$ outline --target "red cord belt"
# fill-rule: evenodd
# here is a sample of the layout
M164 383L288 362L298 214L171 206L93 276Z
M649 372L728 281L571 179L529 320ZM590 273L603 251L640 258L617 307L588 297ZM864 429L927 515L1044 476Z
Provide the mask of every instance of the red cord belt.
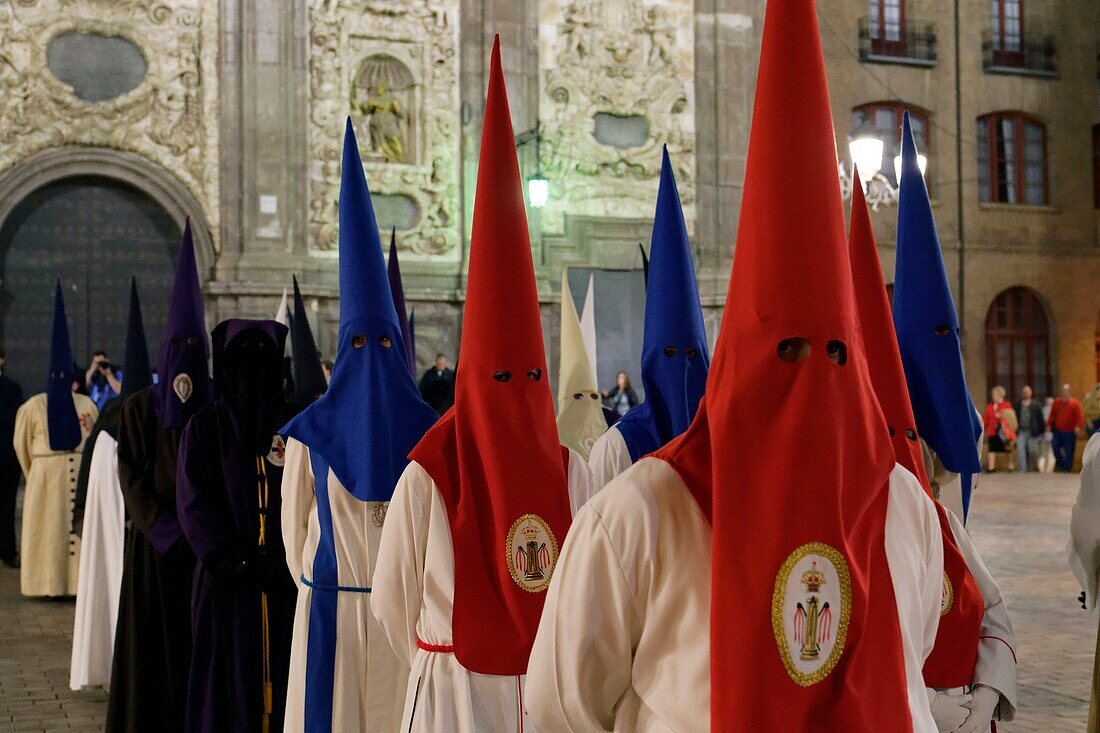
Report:
M453 653L454 649L453 645L440 645L428 643L418 638L417 641L417 645L419 649L429 652L438 653Z

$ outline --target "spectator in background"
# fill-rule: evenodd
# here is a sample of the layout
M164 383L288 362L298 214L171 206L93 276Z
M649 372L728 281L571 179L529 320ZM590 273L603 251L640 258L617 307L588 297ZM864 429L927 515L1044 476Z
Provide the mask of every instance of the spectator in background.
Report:
M21 471L13 446L14 431L16 414L23 401L24 395L21 386L4 373L6 363L5 352L0 348L0 563L10 568L19 568L14 526L16 497Z
M991 401L987 404L983 421L987 445L988 472L995 472L996 454L1008 452L1009 444L1016 439L1015 429L1011 423L1015 421L1015 414L1010 403L1004 399L1006 392L1003 386L997 385L991 389Z
M1024 386L1021 390L1021 398L1017 412L1019 424L1016 447L1017 464L1019 472L1028 472L1030 464L1028 459L1032 456L1038 458L1041 439L1046 429L1046 425L1042 408L1037 400L1033 399L1033 389L1029 386Z
M1063 472L1072 471L1075 454L1076 439L1084 430L1084 413L1080 402L1071 395L1070 384L1063 384L1061 396L1054 401L1047 424L1052 433L1052 446L1056 461L1056 470Z
M605 406L622 416L640 403L636 393L631 384L629 375L625 372L618 372L616 380L616 386L609 392L602 392Z
M124 375L121 370L113 369L105 351L99 350L94 353L91 362L84 375L85 384L88 395L96 405L97 409L102 410L109 400L121 394L121 381Z
M331 375L333 366L333 361L329 359L324 359L321 361L321 365L322 371L327 384L331 379Z
M1086 433L1090 436L1100 430L1100 383L1096 383L1082 401Z
M437 353L434 365L423 374L419 384L419 391L424 400L441 415L454 404L455 384L455 372L447 366L449 360L441 353Z
M1047 397L1042 408L1043 422L1046 429L1039 442L1037 467L1040 472L1045 473L1051 473L1054 469L1055 458L1052 448L1052 433L1049 427L1049 420L1053 407L1054 401L1054 397Z

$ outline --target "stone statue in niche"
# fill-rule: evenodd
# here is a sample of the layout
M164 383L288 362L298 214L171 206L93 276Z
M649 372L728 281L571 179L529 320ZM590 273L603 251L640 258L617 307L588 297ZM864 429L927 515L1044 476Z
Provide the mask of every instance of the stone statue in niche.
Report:
M369 137L369 154L382 158L388 163L409 163L414 161L413 140L413 95L415 83L410 71L401 61L387 54L373 54L362 61L353 86L353 108L367 118Z

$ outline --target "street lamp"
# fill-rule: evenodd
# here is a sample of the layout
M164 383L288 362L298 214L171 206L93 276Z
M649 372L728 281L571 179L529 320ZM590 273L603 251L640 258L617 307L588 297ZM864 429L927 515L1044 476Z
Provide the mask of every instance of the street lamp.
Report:
M528 180L528 194L531 205L535 208L541 208L547 203L549 192L549 181L538 172Z
M541 170L541 123L537 121L535 127L516 136L515 141L516 146L520 147L533 141L536 147L535 158L535 174L527 180L529 202L533 208L541 208L546 205L549 195L549 180L542 175Z
M882 206L896 203L900 192L899 188L901 177L901 155L893 157L896 186L882 172L884 141L877 135L877 131L865 121L850 134L848 145L848 150L852 165L852 169L847 168L842 162L838 163L838 173L841 183L842 194L846 199L851 195L853 184L853 169L858 169L860 181L871 209L876 211ZM923 177L927 166L927 156L917 154L918 166Z

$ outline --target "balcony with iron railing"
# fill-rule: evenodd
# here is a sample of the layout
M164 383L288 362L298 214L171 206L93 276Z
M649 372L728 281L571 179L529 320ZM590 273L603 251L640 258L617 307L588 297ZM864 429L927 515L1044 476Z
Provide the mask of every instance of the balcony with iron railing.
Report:
M986 73L1036 76L1049 78L1057 76L1057 61L1055 37L1029 28L1026 32L1019 34L1004 34L990 28L984 31L982 36L983 68Z
M861 62L898 64L929 67L937 64L937 38L933 24L910 21L900 24L882 23L864 16L859 23L859 38L860 58Z

